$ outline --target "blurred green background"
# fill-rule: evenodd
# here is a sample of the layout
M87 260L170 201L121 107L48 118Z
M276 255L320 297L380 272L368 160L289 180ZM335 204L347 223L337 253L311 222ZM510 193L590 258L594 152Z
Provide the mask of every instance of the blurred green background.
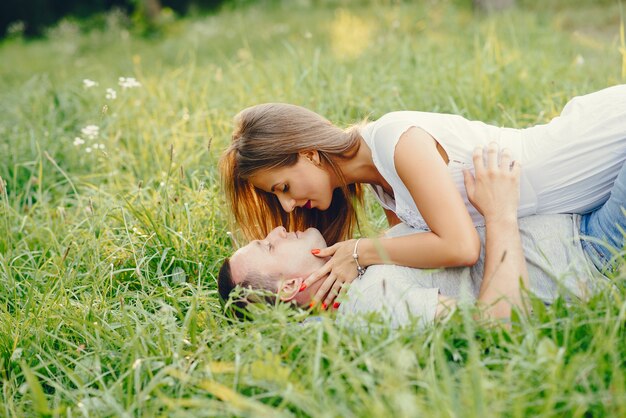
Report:
M369 318L373 333L335 324L332 313L322 313L320 322L301 324L306 312L258 307L255 323L232 322L217 299L215 277L219 264L235 247L226 232L238 234L224 201L216 166L221 152L229 143L233 116L243 108L259 102L282 101L308 106L341 126L405 109L454 113L502 126L522 127L550 120L574 96L626 81L626 52L622 5L612 1L517 1L513 7L490 14L468 0L391 1L276 0L227 3L204 12L200 5L180 11L163 0L161 11L151 18L134 2L120 9L94 2L103 9L59 15L30 34L25 24L14 26L0 44L0 416L408 416L479 417L626 416L626 273L623 268L612 280L616 288L582 302L559 299L550 308L535 300L533 315L517 315L512 330L472 322L471 313L459 312L437 327L390 330L380 318ZM386 225L379 207L368 197L362 218L363 234L374 233Z

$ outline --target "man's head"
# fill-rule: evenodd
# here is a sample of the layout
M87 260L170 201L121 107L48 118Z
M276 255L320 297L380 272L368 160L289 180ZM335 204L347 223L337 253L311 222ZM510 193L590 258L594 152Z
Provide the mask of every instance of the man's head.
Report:
M231 258L225 260L220 270L218 278L218 289L222 299L227 300L231 292L235 287L250 288L258 290L265 290L277 294L280 300L286 302L293 301L302 306L307 306L323 281L319 281L300 293L300 286L308 276L323 266L326 261L311 254L312 249L326 247L326 242L317 229L310 228L303 232L287 232L282 226L273 230L262 240L256 240L241 248L233 254Z

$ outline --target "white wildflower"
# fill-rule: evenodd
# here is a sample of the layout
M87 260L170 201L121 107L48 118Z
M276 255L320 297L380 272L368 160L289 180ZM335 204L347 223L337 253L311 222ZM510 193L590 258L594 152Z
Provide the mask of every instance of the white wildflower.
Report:
M88 139L93 140L97 138L99 134L99 127L95 125L89 125L81 129L81 133Z
M134 77L119 77L118 84L124 89L141 87L141 83L137 81Z
M84 78L83 83L84 88L88 89L93 87L98 86L98 83L95 81L89 79L85 79Z
M575 62L574 60L575 65L580 66L584 65L585 64L585 60L583 56L579 54L575 58Z
M85 143L85 141L81 138L76 136L73 142L73 143L75 146L79 146Z
M133 362L132 369L137 369L137 367L139 367L142 361L142 359L137 359Z
M85 150L86 153L90 153L92 152L92 148L91 147L87 147Z
M162 181L161 183L160 181L160 187L164 187L166 184L166 183Z
M29 385L27 383L23 383L18 389L18 392L22 395L26 394L27 393L29 389Z
M107 88L106 91L106 99L111 100L115 100L117 96L116 92L115 90L111 88Z
M13 352L10 358L11 361L16 361L20 359L22 357L23 349L18 347Z
M98 144L94 144L93 147L94 150L101 149L99 150L104 150L105 148L104 144L100 143Z

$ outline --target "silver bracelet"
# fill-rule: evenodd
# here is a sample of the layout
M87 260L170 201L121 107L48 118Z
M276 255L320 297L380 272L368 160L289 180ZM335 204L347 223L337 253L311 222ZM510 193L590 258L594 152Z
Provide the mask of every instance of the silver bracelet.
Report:
M354 249L353 254L353 260L354 258L356 264L358 277L356 278L361 278L365 272L365 268L361 266L358 260L359 257L357 252L358 248L359 241L362 239L360 238L356 240Z

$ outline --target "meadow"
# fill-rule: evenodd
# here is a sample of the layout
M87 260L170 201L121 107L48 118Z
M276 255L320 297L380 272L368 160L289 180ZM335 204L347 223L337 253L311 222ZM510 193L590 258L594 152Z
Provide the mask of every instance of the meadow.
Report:
M15 36L0 43L0 377L1 381L0 416L302 416L325 417L423 416L444 417L626 417L626 267L612 278L616 286L583 302L558 300L550 307L535 302L533 315L517 314L511 328L484 325L462 310L435 327L393 330L373 317L370 332L336 324L332 312L320 313L321 321L301 323L308 313L280 307L256 308L256 321L239 323L224 313L218 299L215 278L221 261L234 250L227 231L237 232L222 195L216 162L229 141L233 115L250 104L279 100L307 106L343 126L401 108L453 113L499 125L522 127L554 118L569 98L626 81L623 7L616 2L518 1L518 8L493 15L475 14L467 1L398 2L381 0L265 2L202 16L167 20L158 31L145 36L134 32L122 14L111 13L89 27L67 19L49 31L46 39L28 40ZM380 230L386 225L381 212L368 198L365 230Z

